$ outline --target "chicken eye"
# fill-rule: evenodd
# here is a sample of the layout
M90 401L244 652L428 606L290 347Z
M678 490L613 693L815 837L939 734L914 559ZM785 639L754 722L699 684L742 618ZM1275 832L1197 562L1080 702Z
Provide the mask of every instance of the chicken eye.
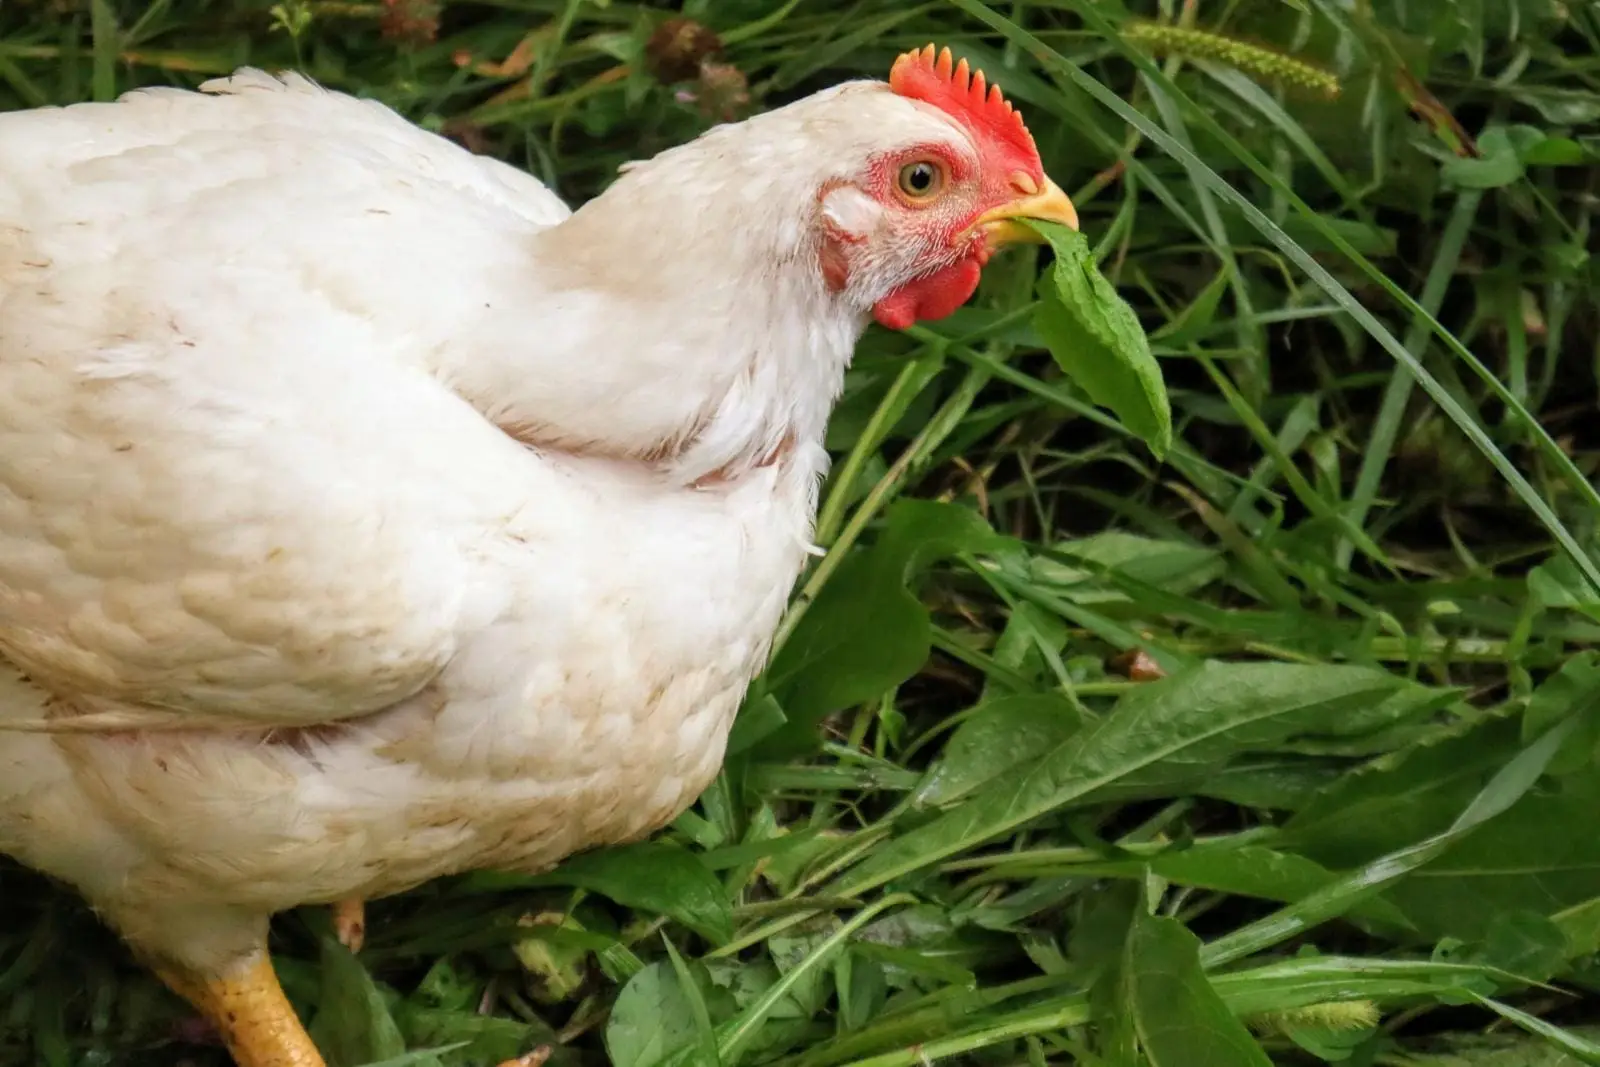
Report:
M926 201L937 195L943 188L945 179L943 169L936 163L924 160L906 164L899 172L898 185L900 192L912 201Z

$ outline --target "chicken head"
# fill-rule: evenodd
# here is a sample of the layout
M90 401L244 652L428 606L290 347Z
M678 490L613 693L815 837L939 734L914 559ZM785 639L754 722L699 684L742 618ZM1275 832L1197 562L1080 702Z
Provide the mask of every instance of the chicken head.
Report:
M1036 146L1019 113L981 73L932 46L899 57L887 82L893 94L939 113L949 123L947 136L927 138L874 156L855 180L830 182L819 195L825 230L819 251L827 284L869 307L878 322L892 330L947 316L971 297L990 254L1008 242L1034 240L1034 231L1014 221L1029 216L1077 227L1077 214L1070 200L1044 173Z

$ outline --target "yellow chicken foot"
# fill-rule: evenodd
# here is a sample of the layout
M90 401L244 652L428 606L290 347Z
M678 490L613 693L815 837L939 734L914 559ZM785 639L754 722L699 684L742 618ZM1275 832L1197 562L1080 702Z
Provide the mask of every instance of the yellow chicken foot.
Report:
M282 991L266 950L261 951L243 966L225 975L201 977L164 968L156 971L163 981L198 1009L217 1028L238 1067L327 1067L324 1061Z
M332 906L334 926L337 938L351 953L359 953L364 943L365 928L364 901L359 898L349 898L335 902Z

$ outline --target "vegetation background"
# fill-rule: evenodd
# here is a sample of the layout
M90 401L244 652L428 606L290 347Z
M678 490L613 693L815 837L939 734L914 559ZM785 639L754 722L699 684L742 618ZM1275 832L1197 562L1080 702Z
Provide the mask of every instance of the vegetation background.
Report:
M935 39L976 60L1026 112L1049 170L1073 192L1104 269L1143 318L1172 390L1177 444L1162 463L1062 377L1030 323L1042 251L997 261L976 303L944 323L866 339L829 439L838 464L825 492L818 540L830 550L806 577L774 663L740 715L725 773L656 843L582 857L545 879L466 876L372 905L368 947L356 958L333 945L320 908L276 924L280 970L336 1066L487 1063L548 1044L551 1064L1056 1064L1239 1067L1280 1064L1544 1067L1599 1062L1600 836L1600 556L1595 546L1597 272L1589 251L1600 189L1600 6L1590 0L795 0L450 0L3 0L0 4L0 108L106 99L137 85L190 85L245 63L302 69L327 85L373 96L460 142L525 166L574 202L603 189L620 163L847 77L884 75L897 52ZM71 896L12 865L0 868L0 1063L62 1066L224 1063L207 1034Z

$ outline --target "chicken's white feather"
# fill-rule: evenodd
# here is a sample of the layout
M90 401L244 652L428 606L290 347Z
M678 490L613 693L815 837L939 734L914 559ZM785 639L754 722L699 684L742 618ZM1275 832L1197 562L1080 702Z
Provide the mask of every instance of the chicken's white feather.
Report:
M267 913L303 902L382 893L478 865L540 869L580 847L640 837L685 808L715 772L743 688L762 661L810 542L825 423L871 301L824 287L816 266L817 191L893 144L966 137L959 127L872 84L830 90L631 167L610 191L574 213L533 178L419 130L380 105L321 90L303 78L244 71L196 93L144 90L118 102L0 116L0 600L0 848L76 884L139 946L204 970L246 951ZM4 730L5 723L101 714L147 729L48 734Z

